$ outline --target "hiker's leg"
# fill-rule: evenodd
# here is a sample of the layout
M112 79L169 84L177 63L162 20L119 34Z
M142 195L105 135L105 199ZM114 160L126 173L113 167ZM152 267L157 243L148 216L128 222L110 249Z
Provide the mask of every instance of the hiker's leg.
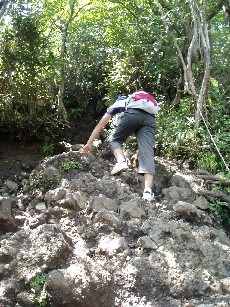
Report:
M143 174L155 175L154 148L154 144L155 126L155 119L150 115L145 115L144 125L136 132L136 134L138 145L138 158L139 164L138 173ZM147 180L146 181L146 187L152 182L151 176L146 175Z
M114 155L117 160L117 162L124 161L125 159L123 152L123 144L132 133L139 128L139 125L138 114L132 113L127 113L125 112L122 118L113 135L110 143L111 149Z
M145 190L150 190L148 191L152 190L153 182L154 177L153 176L152 174L145 173L144 176L144 186Z
M115 157L117 162L119 163L126 160L123 152L122 148L117 148L115 149L114 149L113 153Z
M139 166L138 173L143 174L144 176L144 184L143 199L150 201L154 201L154 193L152 192L153 180L153 176L155 173L154 152L153 145L154 147L155 124L155 119L151 115L147 114L143 114L142 119L143 119L143 123L141 128L137 130L136 134L138 145L138 156Z
M153 182L153 175L151 174L145 173L144 176L144 184L145 184L143 193L142 198L147 201L151 202L155 200L155 196L152 190Z

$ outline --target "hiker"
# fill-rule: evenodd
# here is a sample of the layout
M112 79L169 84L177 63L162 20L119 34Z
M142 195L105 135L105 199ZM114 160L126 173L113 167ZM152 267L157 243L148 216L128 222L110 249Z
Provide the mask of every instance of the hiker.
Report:
M123 96L118 98L113 105L108 108L107 111L96 126L86 144L82 149L83 152L87 152L91 151L93 142L98 136L100 132L113 116L118 114L123 113L119 123L114 132L110 143L111 149L115 157L117 162L111 172L111 175L115 175L128 169L128 166L123 152L122 145L133 132L136 137L138 145L138 163L139 161L138 173L144 175L144 184L143 199L150 201L154 201L154 193L152 192L153 178L155 173L154 152L153 145L154 147L155 123L155 114L157 114L159 107L153 96L141 90L135 92L127 98Z

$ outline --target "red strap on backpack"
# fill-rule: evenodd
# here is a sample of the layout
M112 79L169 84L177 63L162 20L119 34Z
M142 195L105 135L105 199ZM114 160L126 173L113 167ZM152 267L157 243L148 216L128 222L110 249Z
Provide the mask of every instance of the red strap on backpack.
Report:
M135 102L136 101L143 99L151 101L154 105L155 106L157 106L158 105L156 101L153 96L147 93L141 92L143 93L139 93L135 94L134 92L134 96L133 94L132 98Z

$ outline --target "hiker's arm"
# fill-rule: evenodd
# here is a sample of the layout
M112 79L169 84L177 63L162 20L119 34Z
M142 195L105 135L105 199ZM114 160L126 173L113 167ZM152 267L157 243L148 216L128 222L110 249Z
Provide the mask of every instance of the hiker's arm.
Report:
M111 118L112 117L111 114L106 113L101 119L96 126L90 136L86 144L82 149L83 152L88 152L92 150L92 146L93 142L98 136L101 130L104 128Z

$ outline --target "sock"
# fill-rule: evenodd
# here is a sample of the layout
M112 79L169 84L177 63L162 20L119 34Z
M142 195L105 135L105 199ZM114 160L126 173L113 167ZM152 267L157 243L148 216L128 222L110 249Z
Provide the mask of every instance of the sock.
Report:
M146 192L150 192L148 193L152 194L152 189L150 188L145 188L144 190L144 194Z
M118 163L126 162L127 161L123 158L118 158L117 160L117 164Z

